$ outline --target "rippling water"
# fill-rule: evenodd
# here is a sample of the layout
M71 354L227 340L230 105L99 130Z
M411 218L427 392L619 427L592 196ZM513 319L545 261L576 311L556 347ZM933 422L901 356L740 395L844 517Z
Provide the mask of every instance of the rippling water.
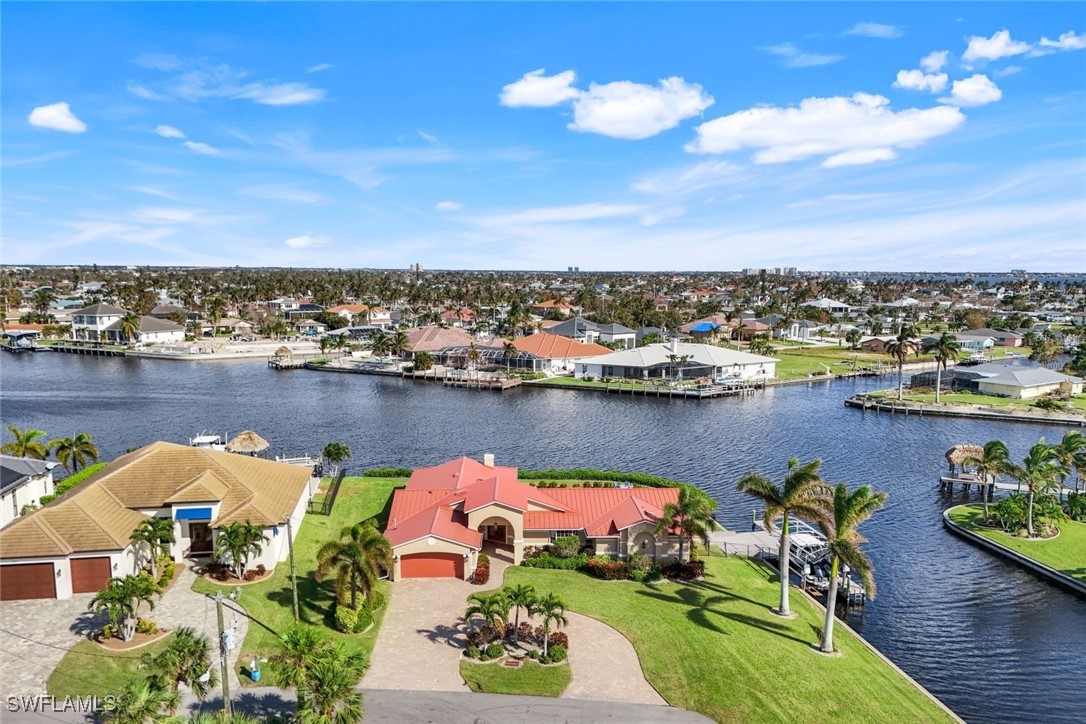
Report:
M968 721L1082 721L1086 611L1085 602L944 532L940 511L966 497L939 493L936 481L945 468L944 451L956 443L1004 439L1018 458L1041 436L1055 439L1064 432L1059 427L866 413L844 408L843 398L878 384L869 380L777 388L750 397L702 402L625 397L588 392L522 389L499 393L456 390L391 378L268 370L262 362L197 363L42 354L5 356L0 361L0 409L4 423L45 428L51 436L90 431L106 459L159 438L181 442L202 430L231 433L253 428L272 443L274 453L316 452L329 440L345 440L354 452L352 467L433 465L454 456L495 453L499 463L531 468L580 466L644 471L688 481L709 490L721 504L721 520L732 528L748 528L754 501L733 491L736 478L752 468L780 477L789 457L824 459L823 473L830 482L868 483L891 494L887 507L861 528L876 568L879 596L850 620L870 641Z

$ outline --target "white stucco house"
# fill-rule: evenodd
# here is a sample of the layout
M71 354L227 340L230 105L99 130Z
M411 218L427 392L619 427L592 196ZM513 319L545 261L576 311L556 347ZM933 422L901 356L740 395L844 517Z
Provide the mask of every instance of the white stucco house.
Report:
M576 361L575 374L578 378L591 377L610 377L630 379L675 378L689 379L700 377L753 381L760 381L774 378L777 359L706 344L684 343L673 339L669 342L653 344Z
M71 312L72 328L73 339L97 341L106 339L105 331L112 325L117 324L128 312L120 307L103 303L99 303Z
M20 516L22 508L27 505L40 505L41 496L55 494L55 485L52 472L58 463L28 458L0 455L0 528L4 527Z

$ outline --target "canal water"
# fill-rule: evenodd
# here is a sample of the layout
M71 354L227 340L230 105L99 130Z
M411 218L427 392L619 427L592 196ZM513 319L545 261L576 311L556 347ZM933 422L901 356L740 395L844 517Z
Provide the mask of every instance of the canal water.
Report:
M1042 436L1054 441L1065 429L1054 426L866 413L843 407L846 396L890 382L859 380L773 388L749 397L698 402L526 388L499 393L444 388L436 384L358 375L268 370L263 361L206 363L84 357L52 353L4 356L0 364L0 411L3 423L44 428L51 437L89 431L106 459L158 439L182 442L202 431L231 434L251 428L270 441L276 454L315 453L331 440L347 442L354 454L349 468L430 465L461 455L495 454L498 462L528 469L582 467L644 471L700 485L720 502L720 520L733 529L749 529L754 502L733 490L738 477L752 469L780 478L790 457L823 458L823 475L831 482L866 483L891 494L887 507L860 528L875 566L879 596L849 620L864 636L969 722L1082 721L1085 673L1086 602L944 531L939 514L966 495L940 493L936 481L945 469L944 452L955 443L1003 439L1018 459Z

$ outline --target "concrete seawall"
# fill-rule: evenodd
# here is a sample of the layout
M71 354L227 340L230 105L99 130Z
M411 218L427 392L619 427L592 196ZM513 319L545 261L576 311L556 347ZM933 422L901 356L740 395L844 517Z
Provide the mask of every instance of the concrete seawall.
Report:
M1013 422L1023 422L1081 427L1086 426L1086 418L1061 415L1051 415L1047 413L1017 412L1008 412L938 405L926 403L890 400L882 398L873 398L864 393L845 399L845 405L852 408L880 413L902 414L906 415L969 418Z
M1086 598L1086 583L1081 582L1027 556L1011 549L966 528L951 520L947 509L943 514L944 525L950 532L963 538L974 544L1012 560L1037 574L1045 577L1072 592Z

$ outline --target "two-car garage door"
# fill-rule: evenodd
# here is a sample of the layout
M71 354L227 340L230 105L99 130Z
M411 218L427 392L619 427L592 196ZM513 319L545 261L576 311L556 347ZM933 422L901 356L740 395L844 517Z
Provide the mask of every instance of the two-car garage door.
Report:
M54 568L52 563L9 565L0 566L0 600L12 600L56 598Z
M400 572L401 578L454 578L464 579L464 559L462 554L454 553L436 553L428 553L410 554L402 556L400 563Z

